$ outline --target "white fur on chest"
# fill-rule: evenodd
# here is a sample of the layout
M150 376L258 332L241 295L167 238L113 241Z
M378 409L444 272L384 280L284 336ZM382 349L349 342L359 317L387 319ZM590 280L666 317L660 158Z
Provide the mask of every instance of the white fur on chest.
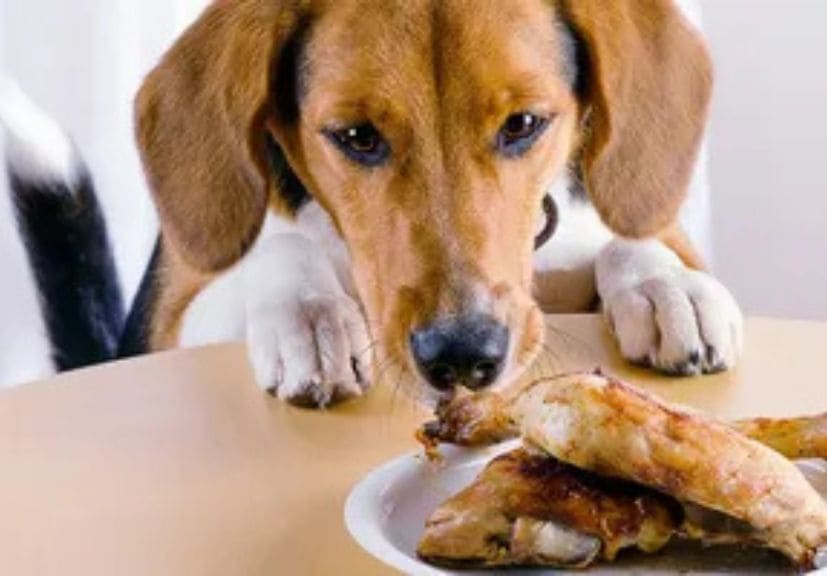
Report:
M303 209L296 220L287 219L273 213L268 213L256 243L247 255L198 294L185 313L178 344L185 347L244 340L251 301L265 300L282 292L286 286L295 291L303 286L308 293L316 290L310 274L304 274L315 260L324 271L323 278L325 284L335 284L352 297L355 292L350 272L349 254L345 245L337 235L329 218L317 204L313 203ZM331 269L336 277L330 276ZM301 247L308 249L301 253Z
M534 295L543 310L548 313L561 313L587 311L595 301L596 293L594 266L597 255L613 238L612 232L604 225L592 204L585 199L575 197L569 192L570 178L564 173L550 190L550 194L557 207L558 224L554 236L539 250L535 253L534 262L535 278Z

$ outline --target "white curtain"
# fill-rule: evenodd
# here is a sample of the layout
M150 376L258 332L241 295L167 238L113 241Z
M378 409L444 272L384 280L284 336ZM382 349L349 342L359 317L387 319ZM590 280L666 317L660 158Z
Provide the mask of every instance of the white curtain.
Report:
M154 214L142 177L132 135L132 100L143 76L180 31L203 9L209 0L0 0L0 72L10 73L34 100L59 120L70 132L90 165L108 220L124 288L129 298L134 293L156 234ZM697 243L709 256L708 199L705 175L695 186L685 219ZM699 14L697 0L678 0L697 22Z
M107 217L123 285L130 298L136 288L156 234L156 222L140 169L132 133L132 100L143 76L172 41L206 4L203 0L0 0L0 73L10 74L34 100L58 120L72 136L91 168Z

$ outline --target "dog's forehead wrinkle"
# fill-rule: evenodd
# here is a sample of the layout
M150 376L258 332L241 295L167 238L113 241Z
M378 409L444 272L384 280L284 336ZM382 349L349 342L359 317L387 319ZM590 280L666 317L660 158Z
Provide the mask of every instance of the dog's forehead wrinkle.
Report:
M526 60L519 56L536 52L547 53L553 42L522 30L520 24L531 12L532 0L521 1L519 15L502 16L496 2L473 3L460 1L422 0L377 6L370 2L347 3L345 25L333 18L314 37L323 45L311 61L315 75L319 66L326 68L322 82L329 94L326 98L337 98L343 103L348 99L359 100L352 108L379 114L389 107L380 101L393 102L398 111L396 123L415 123L417 136L427 132L433 133L440 143L430 148L444 148L456 142L457 134L448 125L458 125L458 112L472 120L484 112L486 96L498 90L510 94L507 100L515 100L514 105L545 96L542 81L545 71L555 68L553 63L531 62L520 70ZM477 102L459 102L470 97ZM549 15L549 31L554 31ZM465 9L472 5L474 10L470 13ZM514 36L527 36L518 41Z
M351 92L359 82L367 95L386 86L392 95L394 87L404 89L407 97L415 95L405 77L406 72L422 69L422 63L430 59L430 13L423 2L374 2L332 2L328 10L322 13L314 28L313 64L323 68L321 76L332 78L333 82L351 83L346 93Z

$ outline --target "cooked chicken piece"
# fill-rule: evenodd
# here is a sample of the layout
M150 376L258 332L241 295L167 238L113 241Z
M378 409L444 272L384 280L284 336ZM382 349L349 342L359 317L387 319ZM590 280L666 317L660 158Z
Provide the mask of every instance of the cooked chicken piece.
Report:
M599 375L579 375L537 382L517 398L512 416L519 424L524 441L551 456L581 469L642 484L687 502L717 511L751 526L758 541L783 553L799 566L806 568L813 566L816 554L827 547L827 504L792 463L777 452L739 433L731 426L665 405L651 396L622 383Z
M417 433L418 440L428 448L429 453L435 453L435 448L441 443L470 447L493 445L519 436L519 425L513 414L513 399L508 399L492 393L478 394L463 394L439 404L435 414L436 420L426 423ZM827 413L819 416L793 419L771 419L763 418L739 421L731 424L736 430L792 459L817 458L827 459Z
M584 568L600 561L612 561L623 549L636 548L647 553L659 552L673 537L700 541L705 545L763 546L762 540L748 524L696 505L680 503L672 498L637 484L607 478L566 465L551 457L519 448L492 461L470 486L443 504L428 520L425 533L418 547L418 554L429 563L450 566L549 566L559 568Z
M764 418L737 422L732 425L743 434L774 449L788 458L796 459L813 458L827 459L827 413L819 416L793 419L768 419Z
M628 464L630 469L613 471L611 458L598 467L609 468L606 473L648 483L666 491L677 490L677 497L699 496L698 504L685 504L686 521L681 530L683 535L710 543L739 542L776 547L804 566L811 562L817 547L824 548L824 506L808 485L796 496L802 484L800 475L764 450L738 436L733 429L791 458L827 458L827 415L809 418L747 420L726 426L664 406L650 397L622 384L597 375L567 377L538 384L527 391L534 401L522 396L509 400L493 394L464 395L439 405L436 422L427 424L418 435L432 455L441 441L469 447L494 444L519 435L521 414L517 408L531 412L543 390L549 390L568 407L563 413L578 415L578 422L559 421L551 416L545 402L541 402L539 410L549 417L543 432L570 432L574 424L600 429L588 435L594 443L624 460L623 446L635 448L642 458ZM538 524L536 519L523 519L520 534L542 534L547 546L550 532L566 541L571 541L571 534L562 531L562 523ZM796 509L804 513L803 524L792 531L787 530L787 523L798 524ZM733 458L757 459L741 470ZM711 448L719 437L725 440L723 453ZM642 430L644 421L650 417L657 426L652 430ZM444 530L466 531L456 523L445 523ZM700 505L709 502L722 513L717 514ZM607 428L606 421L612 419L612 410L618 413L617 421ZM698 467L690 464L693 457L705 458ZM763 476L760 462L767 462L769 475ZM543 564L573 565L564 559ZM715 473L706 480L701 476L710 468ZM705 452L717 452L716 458L708 459ZM518 482L518 474L512 474L511 481ZM496 509L496 502L490 502L489 510ZM576 525L567 525L568 530L581 528ZM719 459L726 465L717 469ZM727 516L732 509L738 516ZM720 479L729 483L716 485Z
M600 559L612 560L621 549L635 547L647 552L657 551L669 541L682 522L683 514L676 501L646 488L620 481L607 480L564 464L552 458L520 449L495 459L472 485L442 505L429 520L418 550L422 558L435 564L488 566L533 565L564 568L585 567Z
M417 437L430 454L441 443L451 444L468 447L493 445L519 436L519 428L511 416L512 403L507 399L495 393L460 393L457 397L439 403L435 412L436 420L426 423L417 433Z

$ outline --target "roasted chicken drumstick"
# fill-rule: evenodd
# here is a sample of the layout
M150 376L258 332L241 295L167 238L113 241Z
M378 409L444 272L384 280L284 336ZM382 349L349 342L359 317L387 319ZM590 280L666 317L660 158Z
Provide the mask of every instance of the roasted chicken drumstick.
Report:
M493 393L477 394L460 394L440 404L436 411L436 420L426 423L417 433L420 442L432 448L442 443L468 447L488 446L519 437L520 431L514 412L514 405L519 397L508 399ZM740 433L773 449L788 458L795 459L820 458L827 459L827 413L816 416L784 419L758 418L733 422L728 424Z
M683 514L678 503L671 498L637 485L608 480L564 464L553 458L519 449L495 459L472 485L442 505L430 518L418 550L420 556L435 564L484 566L537 565L565 568L583 568L599 560L613 560L620 550L635 547L646 552L655 552L667 544L682 522Z
M712 542L739 541L768 547L782 552L798 566L811 567L827 544L827 505L792 463L777 452L742 434L749 433L792 456L822 456L824 446L820 419L783 421L762 420L728 425L666 405L629 386L599 375L579 375L537 382L512 402L460 398L452 405L440 408L441 424L428 426L422 435L428 438L472 444L510 437L519 431L528 446L584 472L632 483L667 496L682 510L682 518L671 528L660 522L664 543L675 533ZM531 529L547 535L561 525L602 541L603 557L610 558L618 546L606 534L549 513L539 518L529 515L525 521L542 521ZM730 532L710 530L695 520L697 509L711 511L727 519ZM437 541L427 536L450 525L438 515L431 522L419 553L432 558L425 543ZM500 465L476 486L490 490L497 472L502 479L504 467ZM492 518L505 511L493 497L485 503ZM628 545L651 549L650 540L634 538ZM511 485L530 483L524 475L512 472ZM499 482L500 492L507 493L509 482ZM505 516L524 518L513 511ZM487 557L486 563L498 563ZM507 496L502 502L513 503Z

